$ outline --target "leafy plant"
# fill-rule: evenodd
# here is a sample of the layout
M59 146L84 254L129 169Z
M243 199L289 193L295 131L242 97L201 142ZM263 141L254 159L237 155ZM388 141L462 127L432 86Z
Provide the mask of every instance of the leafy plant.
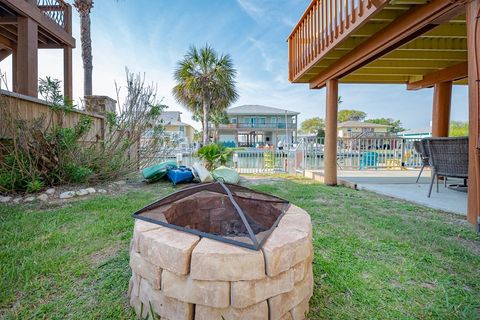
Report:
M222 144L212 143L207 145L200 148L197 152L198 157L203 160L206 168L210 171L214 169L220 165L225 165L231 157L232 151L231 149L227 149Z
M38 192L44 187L44 183L40 180L38 179L34 179L34 180L27 182L26 189L27 192L32 193Z

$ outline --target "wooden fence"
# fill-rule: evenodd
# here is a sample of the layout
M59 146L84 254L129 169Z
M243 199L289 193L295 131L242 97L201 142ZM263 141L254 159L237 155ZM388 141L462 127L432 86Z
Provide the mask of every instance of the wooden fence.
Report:
M48 130L54 124L58 124L62 123L62 127L74 127L80 120L84 116L89 116L92 120L92 125L89 131L83 137L81 142L88 143L96 143L104 140L105 136L105 117L101 115L76 109L66 113L55 112L45 101L8 91L0 90L0 139L8 139L12 136L8 131L9 128L8 121L17 120L24 120L28 121L36 119L43 119L42 125L44 130Z

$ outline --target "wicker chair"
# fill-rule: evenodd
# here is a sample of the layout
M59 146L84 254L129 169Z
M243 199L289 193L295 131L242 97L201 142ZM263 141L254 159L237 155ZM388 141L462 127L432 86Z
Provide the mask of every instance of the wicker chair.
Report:
M430 197L435 178L437 178L437 193L438 191L438 176L468 179L468 137L457 137L453 138L449 137L447 138L430 138L424 139L426 143L430 158L430 164L433 170L432 174L432 178L429 190L428 197Z
M425 167L431 166L430 165L429 158L428 149L426 146L426 142L427 141L424 140L420 141L414 141L413 144L415 150L421 157L422 162L422 166L416 181L417 184L418 182L420 177Z

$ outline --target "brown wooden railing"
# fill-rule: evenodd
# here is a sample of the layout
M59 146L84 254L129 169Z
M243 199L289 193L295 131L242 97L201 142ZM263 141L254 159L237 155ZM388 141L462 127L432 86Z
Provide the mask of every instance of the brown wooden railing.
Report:
M289 80L294 81L307 70L326 52L354 28L359 26L361 22L379 7L374 7L371 0L313 0L291 33L288 39L289 55ZM387 2L382 0L376 2L382 3Z
M67 32L71 33L71 6L63 0L37 0L37 6L43 13Z

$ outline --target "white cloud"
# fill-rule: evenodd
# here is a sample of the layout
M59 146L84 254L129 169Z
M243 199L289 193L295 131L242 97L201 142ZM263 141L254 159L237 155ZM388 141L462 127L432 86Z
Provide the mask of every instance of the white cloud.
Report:
M252 18L256 20L261 17L261 16L264 12L262 8L261 8L256 4L252 1L248 0L237 0L237 2L246 13Z

